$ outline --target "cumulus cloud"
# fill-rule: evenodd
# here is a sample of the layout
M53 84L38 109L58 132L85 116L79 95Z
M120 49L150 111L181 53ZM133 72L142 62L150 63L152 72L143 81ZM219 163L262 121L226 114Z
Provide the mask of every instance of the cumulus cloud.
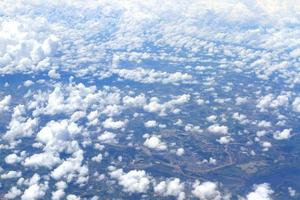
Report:
M140 95L134 97L128 96L123 97L122 102L123 100L124 105L127 107L143 107L146 103L146 98L144 94L140 94Z
M14 164L19 162L23 159L21 158L15 154L13 153L14 154L10 154L5 157L5 162L8 164Z
M192 194L196 197L201 200L220 200L222 199L222 195L221 193L218 189L218 187L217 183L206 181L208 182L199 183L201 182L195 182L193 186Z
M254 187L254 191L249 193L246 198L248 199L246 200L273 200L272 195L274 192L271 188L269 184L265 183L261 183L263 184L255 185Z
M159 99L155 97L150 99L150 102L144 106L144 110L148 112L151 112L158 113L161 115L165 115L167 111L173 112L178 108L176 107L186 103L189 102L190 98L190 95L188 94L184 94L175 97L169 101L162 103L160 103Z
M16 171L10 170L12 171L8 171L8 172L1 175L0 178L3 179L7 179L18 178L22 176L22 172L18 171Z
M9 199L15 199L21 195L22 193L22 191L15 186L13 186L4 196L4 198Z
M126 192L133 193L145 193L149 188L150 183L151 179L149 175L147 175L145 171L141 170L132 170L127 173L124 173L122 169L120 169L110 172L110 176L113 178L118 180L119 185L121 185L122 186L124 191Z
M112 143L117 143L116 136L117 135L113 133L108 131L105 131L104 133L97 137L97 139L103 143L109 143L107 144Z
M0 113L6 111L10 110L9 109L9 105L11 101L11 97L12 99L11 95L8 95L4 97L0 102Z
M159 150L162 151L167 149L167 145L163 142L161 140L159 136L153 135L151 136L145 140L144 145L145 146L151 149Z
M51 199L54 200L58 200L63 199L63 198L65 195L65 191L63 191L67 188L67 184L63 181L60 181L55 184L56 188L56 190L52 192L52 196Z
M126 122L118 120L119 121L115 121L111 118L106 119L103 123L103 127L107 129L120 129L124 127L125 127L126 123Z
M150 128L156 127L157 126L157 122L154 120L150 120L144 123L145 127Z
M229 136L223 136L218 139L216 140L221 144L227 144L231 142L232 141L234 140Z
M278 140L282 140L289 139L291 137L291 133L292 129L285 129L282 131L278 131L273 134L274 139Z
M175 178L159 182L154 188L154 192L160 196L172 196L177 197L178 200L182 200L185 199L184 187L184 183L183 183L179 180L181 179Z
M37 133L36 140L45 144L47 148L60 148L63 143L70 140L80 133L81 129L77 124L73 122L69 122L68 120L63 120L59 121L51 121L47 123L45 127L44 127Z
M300 112L300 97L296 97L292 104L293 108L295 112Z
M46 193L47 188L48 190L48 186L43 184L34 184L32 185L26 189L21 197L22 200L34 200L41 199Z
M53 26L49 23L46 22L45 18L41 17L38 17L34 19L26 17L20 18L13 18L15 19L6 18L0 22L1 32L0 31L1 38L1 43L3 47L0 50L0 60L1 68L0 73L23 72L29 71L44 70L45 67L49 67L49 62L46 66L41 63L45 61L54 55L57 49L59 40L58 37L50 33ZM45 29L42 33L41 29Z
M3 138L7 140L13 140L18 138L27 137L31 136L34 132L38 124L38 119L34 118L26 118L26 116L23 116L26 114L26 110L24 105L19 105L14 108L14 109L10 123L9 123L7 132L3 135Z
M74 179L76 179L76 183L80 184L84 184L88 179L88 169L86 165L83 165L83 151L81 150L76 151L78 152L73 153L73 157L71 157L67 159L55 168L51 173L51 177L56 180L60 180L64 179L68 182L70 182Z
M220 134L227 134L228 132L228 127L224 125L214 124L208 127L208 131L213 133Z
M182 156L185 152L186 151L182 148L178 148L176 151L176 155L178 156Z
M171 73L159 71L155 71L154 69L150 70L141 68L137 68L135 69L114 69L113 72L119 76L126 79L131 80L133 80L137 82L146 83L160 83L164 84L177 83L193 83L193 76L186 73L183 73L179 72Z
M45 167L50 169L61 162L61 160L58 155L54 155L56 154L49 152L46 152L42 153L34 154L31 156L26 158L24 161L23 165L27 167L34 167L36 168L41 167Z

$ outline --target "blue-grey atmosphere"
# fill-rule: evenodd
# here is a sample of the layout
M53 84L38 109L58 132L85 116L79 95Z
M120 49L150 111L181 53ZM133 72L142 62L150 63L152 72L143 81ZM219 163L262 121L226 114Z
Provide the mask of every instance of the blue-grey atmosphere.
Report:
M300 200L300 0L0 0L0 200L7 200L169 200Z

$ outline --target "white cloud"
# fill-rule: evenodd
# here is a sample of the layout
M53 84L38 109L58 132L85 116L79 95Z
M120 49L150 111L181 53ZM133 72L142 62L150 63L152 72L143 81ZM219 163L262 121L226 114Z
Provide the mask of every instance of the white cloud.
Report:
M184 187L184 183L183 183L179 180L181 179L175 178L171 179L167 179L169 180L159 182L154 188L154 192L160 196L172 196L177 197L178 200L182 200L185 199Z
M218 139L216 140L221 144L227 144L231 142L232 141L234 140L229 136L223 136Z
M237 97L235 101L236 101L236 105L241 105L247 103L248 99L247 97Z
M19 157L15 154L10 154L5 157L5 162L8 164L14 164L19 162L23 159Z
M108 116L110 116L110 117L119 115L121 113L120 106L116 105L107 105L105 109L104 109L102 113Z
M264 111L269 108L277 108L281 106L287 106L289 102L289 94L282 94L277 96L277 97L271 94L268 94L268 95L261 97L260 98L258 101L257 108L260 108L261 111Z
M291 187L288 187L288 191L290 196L293 197L295 197L297 193L296 190Z
M154 120L150 120L144 123L145 127L150 128L156 127L158 125L156 121Z
M57 49L59 40L56 36L50 34L50 30L53 30L54 26L51 24L46 22L46 19L42 17L29 18L29 17L24 16L19 18L5 18L5 20L2 20L0 24L1 47L0 52L0 62L1 68L0 73L4 73L21 72L42 70L46 67L40 64L48 59L53 56ZM49 67L49 63L45 66Z
M214 122L217 118L217 116L216 115L212 115L208 117L205 119L209 122Z
M178 148L176 151L176 155L178 156L182 156L185 152L186 151L182 148Z
M52 192L52 196L51 199L54 200L58 200L63 199L63 198L65 195L65 191L63 191L67 188L67 184L65 182L61 181L60 181L55 184L57 189L57 190Z
M3 179L7 179L18 178L22 176L22 172L18 171L16 171L10 170L12 171L8 171L7 173L1 175L0 178Z
M201 200L220 200L222 199L222 195L220 191L219 192L217 183L207 181L202 183L196 182L193 186L192 194L196 197Z
M300 97L296 97L292 104L293 108L295 112L300 112Z
M34 167L36 168L41 167L45 167L50 169L61 162L61 160L58 155L54 155L53 153L49 152L46 152L42 153L34 154L31 156L26 158L24 161L23 165L27 167Z
M9 140L13 140L18 138L27 137L31 136L36 128L38 124L38 119L34 118L27 118L24 116L26 113L25 107L23 105L19 105L14 108L14 110L11 120L8 126L8 130L3 136L4 139Z
M126 192L133 193L145 193L149 189L150 181L150 176L146 174L146 172L142 170L132 170L127 173L124 173L122 169L120 169L110 172L110 176L113 178L118 180L119 185L121 185L122 186L124 191Z
M43 143L48 147L46 148L59 148L64 146L58 146L60 145L64 145L63 143L73 138L80 133L81 129L76 123L67 121L68 120L62 120L60 121L52 121L48 122L46 126L44 127L37 133L36 140Z
M76 178L77 179L76 183L80 184L84 184L88 179L88 170L87 166L82 164L84 158L83 157L83 151L81 150L76 151L78 152L73 153L73 157L71 157L67 159L54 169L51 173L51 177L57 180L65 179L67 182L71 182L72 180Z
M29 87L33 85L34 83L34 82L30 80L26 80L23 84L25 87Z
M258 101L257 107L261 109L261 111L263 111L268 108L271 103L273 99L273 95L272 94L268 94L268 95L261 97Z
M25 190L23 195L21 197L22 200L34 200L41 199L46 193L47 188L48 190L48 186L43 184L34 184L32 185Z
M134 69L113 69L113 73L114 73L121 77L125 79L132 80L137 82L146 83L160 83L164 84L179 83L193 83L193 78L190 74L178 72L172 73L165 72L152 70L141 68L138 68Z
M258 126L263 128L267 128L271 127L272 123L271 125L271 122L263 120L261 121L259 121Z
M272 147L272 143L267 141L265 141L261 143L262 148L263 146L263 151L268 151L270 147L271 148Z
M263 184L255 185L254 187L254 191L249 193L247 196L247 200L270 200L274 199L270 196L275 192L270 188L270 185L266 183L261 183Z
M21 195L22 193L22 191L15 186L13 186L4 196L5 199L15 199Z
M99 153L97 156L92 157L92 159L90 160L100 163L101 162L103 157L102 158L102 154Z
M70 200L80 200L81 198L80 197L73 194L71 194L67 195L67 198L65 199Z
M227 134L228 132L228 127L224 125L214 124L208 127L208 131L213 133L220 134Z
M204 131L199 127L201 126L197 126L192 124L187 124L184 128L185 131L192 132L200 133Z
M52 70L49 70L48 75L50 78L55 79L59 79L60 78L60 74L54 69L50 69Z
M0 113L6 111L10 110L9 109L9 105L11 101L11 97L12 99L11 95L8 95L4 97L0 102Z
M148 147L148 148L162 151L167 149L167 145L163 142L161 140L159 136L153 135L151 136L149 137L151 138L147 138L144 143L144 146Z
M158 98L155 97L151 98L149 103L145 105L144 106L144 110L148 112L151 112L158 113L161 115L165 115L167 111L173 112L176 111L177 107L186 103L189 102L190 98L190 95L188 94L184 94L175 97L169 101L168 101L164 103L160 103Z
M104 143L117 143L116 136L117 135L113 133L108 131L104 131L104 133L97 137L98 140Z
M124 105L128 107L143 107L146 103L146 98L144 94L140 94L140 95L134 97L128 96L123 97L122 102L123 100Z
M125 127L126 123L127 122L122 121L118 120L120 121L115 121L111 118L106 119L103 123L103 127L107 129L120 129L124 127Z
M290 138L291 137L291 133L292 129L285 129L282 131L278 131L273 134L274 139L279 140L285 140Z

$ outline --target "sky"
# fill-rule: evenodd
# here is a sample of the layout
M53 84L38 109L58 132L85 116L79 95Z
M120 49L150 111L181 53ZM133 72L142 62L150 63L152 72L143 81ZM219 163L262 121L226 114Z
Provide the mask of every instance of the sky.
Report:
M267 158L286 155L285 166L293 159L294 154L285 154L284 147L296 145L299 131L300 91L300 5L298 0L167 0L163 1L153 0L144 1L130 0L53 0L49 1L31 0L1 0L0 5L0 192L0 198L30 200L44 199L90 199L95 200L104 198L119 199L144 199L163 198L214 200L261 200L282 199L282 193L292 199L299 198L299 186L292 181L285 186L278 186L276 181L247 179L240 190L234 190L234 181L229 184L219 176L209 174L196 176L182 175L179 171L185 167L190 170L187 160L194 159L199 169L217 168L228 161L226 156L219 156L225 151L232 166L243 168L244 164L253 158L270 167L266 170L272 172L272 166ZM150 168L163 161L159 156L171 160L172 175L158 174ZM194 147L195 140L202 144L201 150L206 149L208 155L198 155ZM232 160L231 153L237 157L241 151L243 155L236 160ZM295 160L299 158L295 149ZM207 151L214 148L215 152Z

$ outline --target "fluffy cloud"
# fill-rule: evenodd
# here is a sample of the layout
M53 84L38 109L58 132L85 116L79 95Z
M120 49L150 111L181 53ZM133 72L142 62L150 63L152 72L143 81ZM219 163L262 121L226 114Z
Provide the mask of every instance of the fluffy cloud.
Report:
M284 94L277 96L277 97L271 94L268 94L268 95L261 97L260 98L258 101L257 107L260 108L261 111L265 111L268 108L277 108L281 106L285 106L288 105L289 101L289 94Z
M10 102L11 102L11 97L12 99L11 95L8 95L4 97L0 102L0 113L4 111L8 111Z
M117 135L113 133L108 131L105 131L104 133L97 137L97 139L103 143L117 143L116 136Z
M183 148L178 148L176 151L176 155L178 156L182 156L185 152Z
M117 74L119 76L126 79L131 80L132 80L143 83L160 83L164 84L177 83L192 83L194 78L190 75L186 73L177 72L173 73L163 72L161 71L149 70L141 68L137 68L133 70L131 69L114 69L113 72Z
M173 112L176 111L177 107L186 103L189 102L190 98L190 95L188 94L184 94L175 97L169 101L162 103L160 103L158 98L155 97L150 99L150 102L144 106L144 110L148 112L151 112L158 113L161 115L165 115L167 111Z
M70 182L74 179L76 178L77 179L76 183L80 184L84 184L88 179L88 170L87 166L82 164L84 158L83 157L83 151L81 150L76 151L78 152L73 153L73 157L71 157L67 159L54 169L51 173L51 177L56 180L59 180L64 179L68 182Z
M282 131L278 131L273 134L273 137L277 140L282 140L289 139L291 137L291 133L292 129L285 129Z
M182 200L185 199L184 187L184 183L180 182L180 179L176 178L174 178L166 181L162 181L157 184L154 188L154 192L160 196L173 196L177 197L178 200Z
M10 170L12 171L8 171L7 173L1 175L0 178L3 179L7 179L18 178L22 176L22 172L18 171L16 171Z
M300 97L296 97L292 104L293 108L295 112L300 112Z
M43 153L35 154L31 156L26 158L24 161L23 165L27 167L29 167L28 166L37 168L40 167L45 167L50 169L54 166L60 163L61 161L61 160L58 155L54 155L53 153L49 152L45 152Z
M224 125L214 124L208 127L208 131L213 133L220 134L227 134L228 132L228 127Z
M63 145L63 142L67 141L73 138L78 134L80 133L81 129L76 123L67 121L68 120L62 120L60 121L52 121L48 122L46 126L44 127L37 133L36 140L45 144L49 148L58 146L59 144Z
M47 185L39 184L34 184L32 185L26 189L21 197L22 200L36 200L41 198L44 197L45 194L47 189L48 189L48 186Z
M192 194L196 197L201 200L220 200L222 199L222 195L220 191L219 192L217 183L211 182L207 181L209 182L204 182L202 183L196 182L193 186Z
M127 107L143 107L146 103L146 98L144 94L140 94L140 95L134 97L128 96L123 97L122 102L123 100L124 105Z
M216 140L221 144L227 144L231 142L232 141L234 140L229 136L223 136L218 139Z
M52 196L51 199L54 200L58 200L63 199L63 198L65 195L65 191L63 191L67 188L67 184L65 182L61 181L60 181L55 184L56 186L56 190L52 192Z
M34 118L26 118L24 115L26 114L26 110L24 106L25 105L19 105L14 108L14 110L11 120L8 126L8 130L3 136L4 139L9 140L13 140L18 138L27 137L31 136L36 128L38 124L38 119Z
M22 194L22 191L15 186L13 186L9 191L9 192L4 195L4 198L9 199L15 199Z
M152 128L156 126L157 126L157 122L154 120L150 120L144 123L146 125L144 126L148 128Z
M118 180L119 185L121 185L122 186L124 191L126 192L135 193L144 193L149 189L150 181L151 178L147 175L145 171L141 170L132 170L127 173L124 173L122 169L120 169L110 172L110 176L113 178Z
M257 185L254 186L254 191L249 193L246 198L248 199L246 200L271 200L273 199L271 195L275 192L271 189L269 184L265 183Z
M11 19L7 18L1 21L0 25L1 29L0 33L1 39L0 58L0 62L1 68L0 73L22 72L31 71L42 70L46 67L49 67L49 60L55 53L58 47L59 39L54 35L50 33L50 29L55 28L50 24L46 22L45 18L41 17L37 17L34 19L26 17L18 18Z
M161 150L165 150L167 149L167 145L163 142L161 140L159 136L158 136L152 135L154 136L151 136L145 140L144 145L145 146L151 149L159 150L163 151Z
M103 123L103 127L107 129L119 129L123 128L126 124L126 122L122 121L118 120L120 121L115 121L111 118L106 119Z
M5 162L8 164L14 164L19 162L23 159L19 157L15 154L9 154L9 155L5 157Z

